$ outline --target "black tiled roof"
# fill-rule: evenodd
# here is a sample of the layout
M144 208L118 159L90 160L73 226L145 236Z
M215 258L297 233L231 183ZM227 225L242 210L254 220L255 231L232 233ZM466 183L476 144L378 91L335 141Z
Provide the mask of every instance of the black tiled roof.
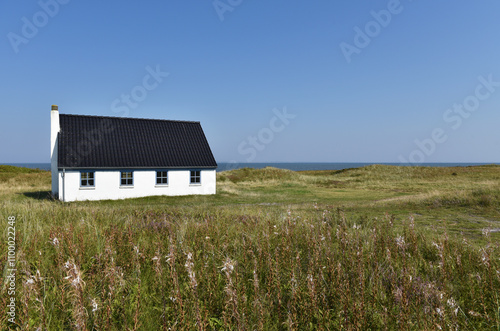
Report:
M201 126L199 122L162 120L91 116L73 115L60 114L60 129L58 144L58 168L216 168L217 165Z

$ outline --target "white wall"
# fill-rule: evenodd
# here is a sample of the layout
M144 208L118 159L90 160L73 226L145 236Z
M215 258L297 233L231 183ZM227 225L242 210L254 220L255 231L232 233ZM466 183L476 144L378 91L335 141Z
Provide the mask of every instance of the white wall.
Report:
M212 194L216 194L216 172L214 168L209 170L201 170L201 184L195 185L190 183L190 170L168 170L168 185L164 186L156 185L156 170L135 170L133 177L134 183L133 188L120 187L120 170L103 170L95 171L95 188L80 188L80 171L70 170L66 170L63 177L63 171L59 170L59 199L64 201L118 199L133 198L160 195L176 196L181 195L191 195Z
M60 130L59 113L56 106L52 106L51 115L51 151L50 149L51 157L51 166L52 188L52 194L57 197L58 194L58 189L59 185L58 180L58 134Z

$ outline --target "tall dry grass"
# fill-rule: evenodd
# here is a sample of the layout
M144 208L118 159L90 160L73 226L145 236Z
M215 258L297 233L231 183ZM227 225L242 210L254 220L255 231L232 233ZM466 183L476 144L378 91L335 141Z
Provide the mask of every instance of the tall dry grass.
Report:
M239 204L248 192L257 196L276 197L276 187L268 183L281 183L280 197L286 189L301 194L302 185L331 191L335 186L364 185L376 187L386 181L384 189L391 190L399 179L404 187L418 178L423 181L444 175L433 170L390 169L382 176L373 168L348 172L338 172L323 176L265 170L262 181L254 171L238 179L226 177L227 187L233 188L235 197L224 195L225 205L214 196L212 202L194 196L188 203L177 205L166 199L114 202L65 204L25 194L29 180L18 187L8 181L0 185L6 192L0 203L0 218L5 220L13 214L17 219L17 322L21 329L139 330L280 329L300 330L309 329L498 329L500 325L500 246L493 233L485 229L480 240L473 242L468 238L448 234L446 224L438 220L441 231L424 228L408 213L403 217L383 213L377 217L361 217L350 209L346 211L329 203L279 203L278 199ZM438 211L451 207L480 208L495 212L500 197L493 186L470 189L470 180L460 179L464 193L446 189L405 204ZM4 239L0 244L0 263L6 265L7 247ZM32 189L36 192L48 189L44 174ZM8 297L4 285L0 292L0 305L6 307ZM1 328L10 327L6 314L0 314ZM371 172L371 179L365 184L355 181ZM470 178L482 182L487 178L473 173ZM416 189L419 183L412 183L410 189ZM0 279L5 284L5 273Z
M244 207L246 211L227 208L185 210L168 208L136 210L79 210L67 206L30 213L32 220L20 218L18 261L20 268L18 295L21 304L18 314L19 325L25 328L90 330L95 329L260 329L404 329L484 329L498 327L500 272L498 243L490 241L486 246L478 247L441 235L431 236L417 227L411 217L402 222L389 215L355 224L340 210L316 204L301 211L283 208ZM0 323L5 327L9 324L3 315ZM23 227L22 222L38 223ZM7 251L3 242L0 250Z

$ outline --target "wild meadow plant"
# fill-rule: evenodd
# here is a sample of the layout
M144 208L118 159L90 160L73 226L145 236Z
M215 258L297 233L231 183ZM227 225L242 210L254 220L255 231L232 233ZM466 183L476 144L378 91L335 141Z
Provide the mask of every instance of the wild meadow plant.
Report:
M387 329L492 328L499 324L498 303L500 285L499 244L492 242L480 248L449 238L447 234L430 238L416 227L411 217L400 224L391 215L357 224L339 209L309 210L257 211L252 215L240 215L229 209L220 208L215 212L187 212L179 218L166 211L140 211L130 222L123 222L124 215L116 215L112 223L98 220L107 214L96 215L98 237L105 238L101 249L94 239L96 234L79 221L70 221L56 228L48 227L31 237L33 248L19 256L19 263L25 265L23 280L19 292L23 308L19 313L19 324L24 327L45 329L70 328L79 330L102 329L259 329L282 328L295 329ZM161 224L155 229L148 226L146 219ZM3 316L2 325L8 324Z
M401 216L388 213L373 217L361 217L355 212L324 203L281 204L273 205L247 204L214 205L208 204L181 206L160 204L88 203L65 204L47 200L34 203L15 199L1 204L0 216L6 219L9 214L19 215L16 258L18 268L16 320L20 329L133 330L253 330L420 329L427 330L450 329L498 329L500 322L500 248L494 232L486 229L474 239L449 232L446 221L435 220L441 231L420 225L411 213ZM6 242L0 242L0 262L5 265L7 258ZM0 304L7 307L6 285L0 291ZM10 327L6 314L0 314L1 329Z

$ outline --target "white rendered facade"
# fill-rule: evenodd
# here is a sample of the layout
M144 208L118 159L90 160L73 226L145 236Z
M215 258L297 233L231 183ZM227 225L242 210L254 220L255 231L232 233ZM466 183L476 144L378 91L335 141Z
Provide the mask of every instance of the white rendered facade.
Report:
M52 106L51 117L51 161L52 183L52 194L61 201L110 200L164 195L169 196L192 195L207 195L216 193L216 170L212 168L208 169L198 168L157 168L117 169L101 168L89 169L59 168L58 163L58 135L60 128L58 106ZM132 173L132 185L122 185L122 172ZM86 175L92 173L92 182L83 180ZM162 172L163 180L158 184L157 173Z
M116 199L136 198L140 197L164 195L169 196L192 195L204 195L216 193L216 169L200 170L200 183L190 184L191 169L181 169L143 169L135 170L131 169L119 170L99 170L85 169L83 170L59 170L58 177L58 186L59 199L63 201L72 201ZM91 172L94 174L94 186L81 186L81 174ZM133 185L121 185L121 171L133 172ZM168 177L168 184L156 184L157 175L157 171L167 171Z
M56 106L52 106L51 117L51 165L52 187L52 192L53 196L57 196L59 191L58 192L59 187L58 178L58 134L60 130L59 116L58 107Z

